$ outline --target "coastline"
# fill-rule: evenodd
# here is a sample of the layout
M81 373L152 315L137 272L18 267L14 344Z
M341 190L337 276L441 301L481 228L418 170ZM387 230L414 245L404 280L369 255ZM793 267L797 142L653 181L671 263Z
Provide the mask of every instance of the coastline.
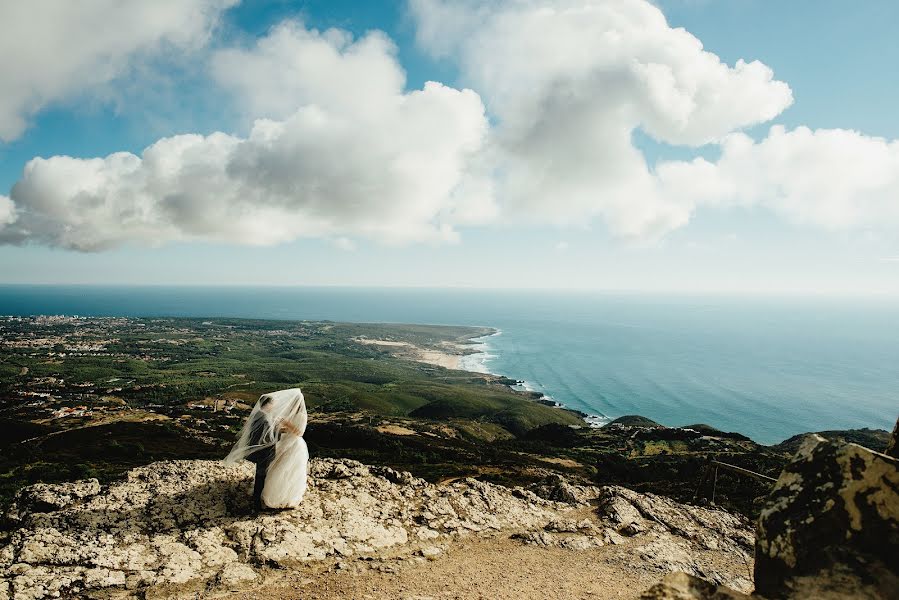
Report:
M498 350L490 345L490 339L503 335L502 329L491 327L494 331L486 335L470 338L470 342L476 344L472 347L460 344L459 348L476 350L458 357L457 361L449 361L450 357L445 355L442 362L432 362L434 359L427 350L421 349L420 361L450 368L487 375L517 382L513 384L504 384L514 390L539 395L534 401L549 406L577 414L589 428L600 428L614 419L605 415L588 413L569 407L558 401L551 395L534 383L491 370L488 364L489 360L499 357ZM445 363L450 363L456 365L451 367Z

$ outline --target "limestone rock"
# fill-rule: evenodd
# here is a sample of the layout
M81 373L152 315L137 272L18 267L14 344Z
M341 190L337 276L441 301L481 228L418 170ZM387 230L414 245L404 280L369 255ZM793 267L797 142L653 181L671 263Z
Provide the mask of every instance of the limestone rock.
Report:
M556 474L550 474L542 480L536 483L531 485L528 489L536 495L541 498L553 501L562 502L574 505L582 504L586 504L597 496L598 492L597 488L590 486L576 486L572 485L560 475Z
M897 598L899 588L899 461L857 445L827 441L819 436L811 436L801 447L791 463L783 470L759 519L755 569L756 591L762 595L773 598L810 597L808 589L815 589L818 597L875 598Z
M200 589L218 585L231 587L254 582L264 566L288 567L301 562L378 553L427 540L431 543L422 552L432 553L441 538L505 530L541 530L552 521L564 521L570 504L546 499L521 488L515 490L470 479L443 486L432 485L407 473L348 460L314 459L310 462L310 483L304 502L295 510L253 515L250 505L253 470L249 463L230 466L214 461L166 461L131 470L124 479L102 488L95 480L24 488L6 517L16 528L0 545L0 594L16 600L117 592L150 595L149 590ZM591 492L561 479L554 484L574 498L587 498Z
M18 496L15 503L9 510L7 518L14 522L18 521L30 513L45 512L50 512L64 508L99 493L101 488L97 479L90 479L73 483L57 484L46 484L40 483L25 488Z
M624 535L633 535L651 530L668 533L684 538L705 549L748 553L753 548L754 538L750 522L742 516L721 510L682 504L662 496L638 493L619 486L606 486L601 489L598 513Z
M604 542L620 546L629 545L622 555L622 563L634 565L634 559L640 559L644 565L660 573L683 572L743 591L751 591L753 586L749 578L749 568L754 538L749 521L743 517L721 510L682 504L662 496L638 493L619 486L606 486L601 489L597 511L606 524L600 536ZM724 571L708 553L715 551L725 552L745 562L746 570Z
M219 576L219 581L226 586L232 586L254 581L260 576L248 565L234 562L225 566Z
M750 600L750 596L721 586L717 586L702 579L683 573L673 573L668 575L660 582L641 595L641 600Z

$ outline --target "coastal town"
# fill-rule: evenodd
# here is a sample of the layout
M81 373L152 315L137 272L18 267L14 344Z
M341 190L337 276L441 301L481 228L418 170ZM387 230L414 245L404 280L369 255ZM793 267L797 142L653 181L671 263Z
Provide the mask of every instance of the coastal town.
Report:
M147 321L119 318L95 318L60 316L0 317L0 363L3 377L0 381L0 409L4 417L26 418L34 423L51 424L57 427L83 426L87 422L106 421L125 418L148 418L152 414L204 424L204 420L194 416L197 412L229 412L236 402L205 403L201 402L180 403L160 400L168 386L164 381L134 368L135 363L159 365L178 359L178 350L195 340L190 329L173 325L164 320Z

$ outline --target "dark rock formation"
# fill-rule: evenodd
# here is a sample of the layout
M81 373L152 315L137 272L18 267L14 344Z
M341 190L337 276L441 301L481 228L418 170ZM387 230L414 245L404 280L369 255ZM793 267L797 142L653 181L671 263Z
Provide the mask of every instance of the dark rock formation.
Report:
M810 434L778 479L758 522L755 553L755 592L748 596L683 573L669 576L641 596L646 600L712 600L761 599L884 600L899 599L899 460L855 444L829 440Z
M842 444L814 436L807 440L779 478L760 517L757 532L755 575L757 593L770 598L789 598L815 582L845 597L899 597L899 463L894 459L855 444Z
M890 440L885 450L885 454L895 458L899 458L899 419L897 419L897 423L894 427Z
M641 600L751 600L752 596L741 593L722 586L718 586L702 579L685 573L673 573L668 575L660 582L642 594Z

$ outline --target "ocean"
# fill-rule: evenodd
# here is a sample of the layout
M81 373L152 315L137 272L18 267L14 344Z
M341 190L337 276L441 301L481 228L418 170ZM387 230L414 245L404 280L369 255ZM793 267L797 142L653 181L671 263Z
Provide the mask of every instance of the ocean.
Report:
M566 406L594 415L599 422L628 414L640 414L669 426L705 423L724 430L741 432L762 443L775 443L799 432L867 427L891 429L899 412L899 303L885 299L759 298L715 296L683 296L511 290L275 287L132 287L0 285L0 315L58 314L92 316L184 316L481 325L497 328L501 333L480 340L483 352L465 359L465 367L515 378Z

